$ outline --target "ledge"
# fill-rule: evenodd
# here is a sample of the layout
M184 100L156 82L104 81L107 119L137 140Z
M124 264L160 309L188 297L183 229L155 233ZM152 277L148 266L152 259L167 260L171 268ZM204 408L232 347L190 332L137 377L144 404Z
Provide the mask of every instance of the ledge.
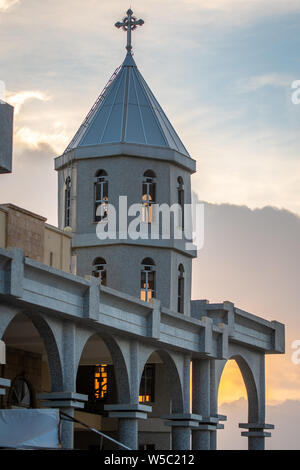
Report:
M95 278L86 279L48 266L24 257L24 253L18 249L8 250L0 249L0 295L6 303L16 305L24 311L35 309L39 312L79 321L97 331L101 329L112 333L123 334L143 340L147 339L157 348L167 347L190 354L194 358L203 358L228 359L228 344L235 342L265 354L284 353L284 325L274 321L270 322L236 308L229 301L222 304L209 304L206 300L192 301L192 316L183 315L161 307L160 302L146 303L139 299L107 287L100 286Z

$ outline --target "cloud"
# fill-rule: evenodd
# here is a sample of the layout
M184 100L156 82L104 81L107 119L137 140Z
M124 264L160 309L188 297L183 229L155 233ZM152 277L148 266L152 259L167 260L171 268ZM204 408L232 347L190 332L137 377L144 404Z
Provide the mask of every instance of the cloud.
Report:
M184 0L168 0L162 3L158 2L163 10L168 11L173 5L174 9L184 8L186 17L191 14L194 15L193 20L198 22L198 24L217 24L221 23L223 27L230 26L242 26L261 19L286 14L300 12L300 6L298 0L208 0ZM182 23L181 17L177 19Z
M12 7L14 5L20 2L18 1L20 0L0 0L0 12L2 11L6 11Z
M23 147L17 146L14 151L13 166L13 174L1 175L0 194L0 199L1 203L12 203L48 218L49 223L57 226L57 175L53 168L53 150L48 144L40 144L38 148L33 148L23 145Z
M300 401L296 400L287 400L278 405L272 406L267 406L266 413L266 422L275 425L275 429L271 431L272 437L266 439L266 448L269 450L300 450L300 444L299 438L300 428ZM219 412L228 416L228 421L224 423L226 429L218 431L218 449L226 449L241 450L247 448L247 438L241 436L242 429L238 428L238 423L247 422L247 400L243 398L231 403L223 403L220 407Z
M251 77L243 80L239 80L237 88L239 93L243 93L252 92L257 90L266 86L277 87L289 87L290 89L293 78L287 75L283 75L272 73L274 74L267 74L256 76Z
M49 100L50 99L44 92L37 90L32 90L30 91L22 91L15 93L8 93L8 97L7 99L8 103L15 107L14 111L16 115L20 112L22 106L29 100L36 99L44 102Z
M22 149L24 146L36 150L42 145L47 145L53 149L53 153L61 153L67 145L69 138L64 123L56 119L56 115L52 115L51 110L44 110L38 109L31 103L30 109L23 113L23 106L28 102L34 100L42 102L47 102L51 100L48 94L39 90L29 90L15 93L8 93L7 102L14 106L14 111L16 118L14 132L14 138L15 147Z
M17 130L15 135L16 137L17 143L25 144L29 147L34 149L38 149L42 144L49 145L53 149L53 153L61 153L68 143L68 138L62 125L61 131L59 128L60 126L58 122L57 124L53 126L53 131L47 133L41 132L31 129L27 127L22 127ZM59 132L56 131L59 130Z

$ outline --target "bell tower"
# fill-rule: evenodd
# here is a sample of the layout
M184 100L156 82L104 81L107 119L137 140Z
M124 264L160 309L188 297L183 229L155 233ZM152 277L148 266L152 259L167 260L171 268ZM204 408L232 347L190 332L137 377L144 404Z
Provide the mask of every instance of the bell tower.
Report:
M104 285L148 302L153 298L159 299L163 307L190 316L192 260L196 252L187 250L185 237L179 238L174 235L178 228L184 233L185 209L191 202L191 176L196 166L140 72L133 58L131 39L132 31L144 24L144 20L136 20L131 9L126 17L115 25L127 32L126 58L115 72L63 154L56 159L55 166L58 173L59 227L73 231L72 243L73 259L77 261L74 270L79 275L93 275L99 277ZM152 230L154 226L164 216L158 207L168 211L174 204L180 208L179 217L170 212L170 235L162 234L162 228ZM110 219L116 222L116 237L99 238L99 230L106 225L110 231ZM135 208L138 203L141 207L139 227L134 236L129 236L127 228L137 227ZM140 230L140 236L135 235Z

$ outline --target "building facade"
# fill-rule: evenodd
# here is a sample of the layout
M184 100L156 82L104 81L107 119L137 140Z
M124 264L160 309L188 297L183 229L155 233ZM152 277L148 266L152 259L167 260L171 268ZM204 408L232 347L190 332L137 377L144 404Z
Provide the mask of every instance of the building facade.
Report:
M191 187L190 177L196 166L138 69L132 55L130 31L142 24L129 9L123 22L115 24L128 32L126 59L112 77L63 155L56 159L55 166L58 173L58 206L59 228L48 226L43 218L11 205L0 207L0 338L6 343L7 357L1 368L2 386L8 389L2 396L2 407L57 408L106 433L132 449L217 449L217 433L226 418L218 413L218 388L223 370L228 360L234 359L240 368L247 390L249 407L248 422L240 425L251 449L262 449L273 425L265 424L265 355L284 353L284 325L275 321L271 322L242 310L229 301L217 304L202 300L191 300L192 259L196 256L196 246L189 250ZM65 419L62 423L61 441L64 448L89 448L99 445L99 439L83 427ZM164 238L160 224L154 237L148 237L157 220L157 205L176 208L171 213L170 234ZM128 236L128 228L133 222L145 236L136 237ZM104 229L114 236L102 236ZM136 205L140 205L138 223ZM179 231L183 237L174 236Z
M13 107L7 103L3 102L0 98L0 173L10 173L12 170L12 153L13 131Z

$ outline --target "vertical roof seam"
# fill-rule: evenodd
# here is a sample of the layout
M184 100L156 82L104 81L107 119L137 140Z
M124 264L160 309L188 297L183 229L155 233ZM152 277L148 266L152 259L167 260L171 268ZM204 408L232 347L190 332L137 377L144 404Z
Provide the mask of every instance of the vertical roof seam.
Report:
M133 80L136 96L138 105L139 113L141 121L141 123L143 131L145 142L147 145L148 143L147 138L144 125L143 118L141 110L141 107L140 103L136 86L136 81L135 83L136 77L135 79L136 72L133 68L132 72L134 80L133 78Z
M149 107L154 118L157 124L162 137L164 142L167 147L169 147L169 144L165 136L162 128L156 114L153 109L153 107L150 100L148 96L148 94L143 82L145 82L139 70L137 70L138 76L141 77L141 85L143 89L144 93L145 96L148 102Z
M113 110L113 108L115 104L118 93L122 82L122 80L121 79L117 87L115 95L113 99L113 103L110 105L110 109L111 108L105 124L103 131L101 135L101 137L98 143L100 144L102 141L106 131L108 124L109 121Z
M124 101L122 115L122 119L121 138L121 142L125 142L125 136L127 132L127 124L128 104L128 98L129 80L130 78L129 73L129 67L126 67L126 81L125 86Z

